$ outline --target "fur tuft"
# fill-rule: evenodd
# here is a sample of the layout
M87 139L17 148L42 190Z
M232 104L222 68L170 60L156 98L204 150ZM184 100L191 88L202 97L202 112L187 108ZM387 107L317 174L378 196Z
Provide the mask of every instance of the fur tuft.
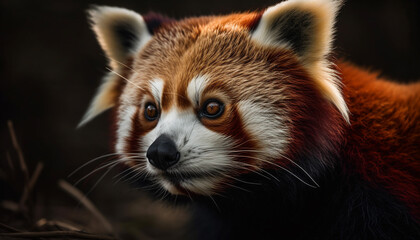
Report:
M92 26L93 29L101 46L109 59L112 69L119 69L121 65L117 62L125 62L127 58L131 57L135 54L151 39L151 35L148 30L145 21L141 15L133 11L122 8L103 6L97 6L88 11Z
M321 92L340 112L345 120L349 123L349 112L345 102L341 93L339 79L336 74L332 69L328 60L328 56L331 51L331 46L333 39L335 18L341 5L342 1L326 0L290 0L278 4L267 9L262 16L258 26L252 34L252 39L261 44L267 46L290 49L297 54L303 65L312 76L318 88Z
M108 76L104 77L103 82L99 88L94 98L90 104L88 109L80 122L77 127L78 128L83 126L94 118L101 113L110 108L114 106L118 98L120 93L119 89L121 84L118 78L120 78L111 72Z
M121 92L121 86L124 82L121 75L127 68L127 62L131 60L138 51L151 39L151 35L148 30L146 23L140 14L133 11L122 8L103 6L96 6L91 9L88 12L92 27L102 48L106 54L108 58L111 71L104 79L88 109L78 126L82 126L104 111L114 106Z

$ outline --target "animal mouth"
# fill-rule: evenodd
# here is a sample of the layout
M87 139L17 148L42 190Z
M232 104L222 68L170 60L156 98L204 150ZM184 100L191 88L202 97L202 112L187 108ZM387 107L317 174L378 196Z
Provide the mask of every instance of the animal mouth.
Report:
M175 184L178 184L184 181L193 180L202 179L210 177L213 177L219 174L212 172L167 172L167 171L159 175L166 180L171 182Z
M218 172L199 171L189 172L183 172L167 171L159 174L160 182L165 189L171 193L177 195L187 195L191 197L191 195L209 195L213 193L217 187L217 185L221 178L224 173Z

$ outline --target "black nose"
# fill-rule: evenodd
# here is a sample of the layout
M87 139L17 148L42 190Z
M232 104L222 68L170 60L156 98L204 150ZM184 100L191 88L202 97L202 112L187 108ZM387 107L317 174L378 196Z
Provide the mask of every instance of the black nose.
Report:
M168 168L174 165L179 161L180 155L178 151L174 142L166 135L162 135L156 139L150 146L147 151L147 157L150 163L154 166L162 170L166 170Z

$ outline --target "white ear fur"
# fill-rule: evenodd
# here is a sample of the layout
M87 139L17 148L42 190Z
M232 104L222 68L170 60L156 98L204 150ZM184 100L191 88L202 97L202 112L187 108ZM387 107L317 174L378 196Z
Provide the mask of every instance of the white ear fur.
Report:
M268 8L263 14L257 27L250 38L263 45L289 49L295 52L304 66L314 79L320 91L340 112L345 120L349 123L349 115L348 108L341 93L340 86L340 82L335 72L331 68L331 63L326 59L331 50L331 43L333 39L335 18L342 2L341 0L289 0Z
M89 106L89 107L82 119L78 125L78 128L84 125L101 113L110 108L113 107L118 99L120 93L119 91L120 87L119 76L111 72L106 76L103 79L102 83Z
M121 89L120 76L121 70L125 68L124 63L141 49L152 37L148 30L145 22L141 15L133 11L121 8L101 6L89 10L89 15L92 23L92 27L102 48L105 52L109 60L109 64L112 70L104 79L89 107L78 127L82 126L104 111L114 106L120 94Z
M121 64L118 62L124 62L129 57L138 52L152 37L147 28L147 26L142 16L136 12L122 8L102 6L91 9L89 13L92 24L92 27L100 44L110 61L110 66L114 69L118 69Z

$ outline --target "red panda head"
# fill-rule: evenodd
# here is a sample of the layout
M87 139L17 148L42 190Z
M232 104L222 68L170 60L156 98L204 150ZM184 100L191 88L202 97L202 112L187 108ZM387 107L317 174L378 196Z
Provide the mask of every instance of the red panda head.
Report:
M122 155L122 161L134 169L143 173L172 194L193 193L203 195L213 195L228 189L245 174L277 167L287 167L301 151L323 152L317 148L324 148L330 151L336 140L335 130L340 118L348 121L348 111L337 82L337 77L328 60L333 31L333 22L339 3L331 0L291 0L276 5L260 12L193 18L173 22L155 15L143 17L135 12L120 8L108 7L97 7L90 11L93 28L101 45L109 59L111 70L99 90L81 124L85 123L103 111L113 106L117 107L115 151ZM318 159L320 166L331 164L325 160Z

